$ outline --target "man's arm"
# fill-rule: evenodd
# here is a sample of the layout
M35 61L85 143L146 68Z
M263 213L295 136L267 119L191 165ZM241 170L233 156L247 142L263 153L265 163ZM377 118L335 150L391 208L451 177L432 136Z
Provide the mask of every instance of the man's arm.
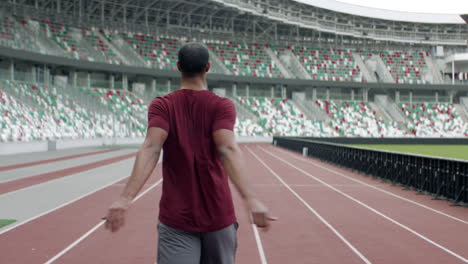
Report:
M276 219L269 216L267 207L256 198L251 186L248 182L246 177L244 161L241 150L237 144L235 138L233 131L226 129L220 129L213 132L214 141L220 154L221 154L223 165L231 180L245 202L252 217L253 223L262 228L268 229L270 225L270 221Z
M160 128L153 127L149 128L144 142L137 154L132 173L121 195L117 201L112 204L107 214L105 227L113 232L115 232L123 226L125 221L125 214L131 203L146 182L153 171L159 159L162 147L167 137L167 132Z

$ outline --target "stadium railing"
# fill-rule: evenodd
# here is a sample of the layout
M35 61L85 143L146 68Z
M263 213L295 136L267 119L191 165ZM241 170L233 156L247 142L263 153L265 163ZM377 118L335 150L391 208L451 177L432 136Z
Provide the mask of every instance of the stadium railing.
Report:
M450 159L428 156L370 149L326 142L307 139L288 137L273 137L273 144L277 146L301 153L304 155L315 158L368 175L423 193L432 195L433 199L447 199L457 205L468 205L468 162L462 160Z

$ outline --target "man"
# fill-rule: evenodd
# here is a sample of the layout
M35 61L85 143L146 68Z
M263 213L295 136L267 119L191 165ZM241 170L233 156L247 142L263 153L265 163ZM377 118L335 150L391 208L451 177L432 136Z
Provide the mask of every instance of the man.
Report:
M219 97L207 90L206 75L210 68L209 53L205 46L195 43L188 43L179 50L177 66L182 76L180 89L162 97L155 98L149 106L147 135L143 144L137 155L132 174L121 196L111 207L106 218L106 228L114 232L123 226L125 219L125 213L133 200L151 174L157 163L162 149L164 149L163 166L163 191L160 203L159 221L158 264L233 264L237 245L237 224L227 174L245 202L254 223L259 227L267 229L271 219L265 206L257 200L245 178L244 162L233 132L236 116L234 104L228 99Z

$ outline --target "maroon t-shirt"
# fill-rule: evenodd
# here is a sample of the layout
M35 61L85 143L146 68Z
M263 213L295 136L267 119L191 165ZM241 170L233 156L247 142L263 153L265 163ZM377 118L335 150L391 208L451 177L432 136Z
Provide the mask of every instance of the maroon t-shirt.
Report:
M194 232L208 232L218 230L233 224L236 220L232 198L227 175L224 171L221 160L212 136L213 132L220 129L226 129L233 130L236 117L235 106L229 99L220 97L207 90L196 91L183 89L179 89L162 97L155 98L149 106L148 117L148 127L158 127L168 131L168 136L163 147L163 191L160 204L159 220L168 226Z

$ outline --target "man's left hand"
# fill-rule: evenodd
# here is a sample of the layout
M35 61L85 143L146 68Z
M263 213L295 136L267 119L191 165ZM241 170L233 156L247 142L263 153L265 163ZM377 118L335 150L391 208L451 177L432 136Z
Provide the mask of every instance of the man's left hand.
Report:
M105 228L111 231L111 232L115 232L119 230L125 223L126 212L130 206L131 200L124 198L120 198L120 199L113 203L111 207L110 207L107 215L105 218L106 222L105 223Z

